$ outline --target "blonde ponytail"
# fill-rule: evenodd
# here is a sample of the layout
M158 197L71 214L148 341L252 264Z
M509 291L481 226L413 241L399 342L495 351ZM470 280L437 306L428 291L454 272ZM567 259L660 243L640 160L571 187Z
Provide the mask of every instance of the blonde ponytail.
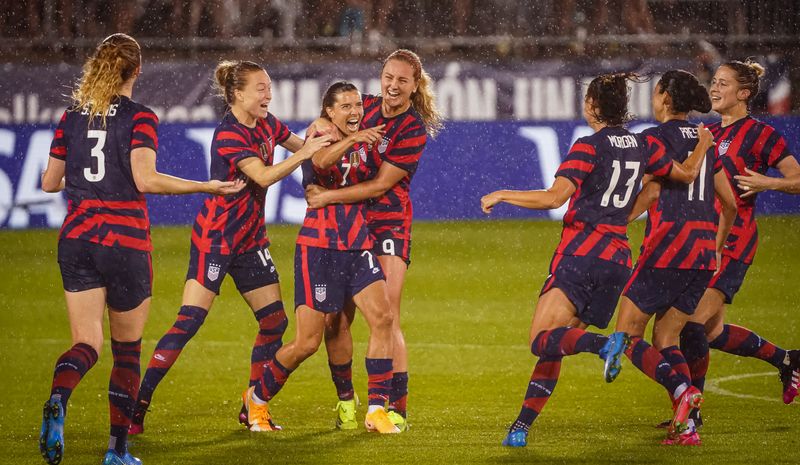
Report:
M119 92L120 88L127 80L131 78L141 63L141 51L138 43L131 37L125 34L118 33L110 36L102 41L96 49L94 55L87 60L83 67L82 76L73 92L72 96L74 103L73 109L87 108L89 115L102 115L102 126L106 127L106 115L114 98Z

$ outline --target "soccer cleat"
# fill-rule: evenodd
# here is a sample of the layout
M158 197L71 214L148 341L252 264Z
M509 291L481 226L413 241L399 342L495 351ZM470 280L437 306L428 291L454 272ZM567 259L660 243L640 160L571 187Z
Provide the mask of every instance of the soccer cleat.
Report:
M149 403L139 400L136 405L135 405L131 423L128 434L131 435L136 435L141 434L145 431L143 425L145 416L148 411Z
M103 459L102 465L142 465L142 461L139 459L133 456L127 451L122 455L119 455L115 450L109 449L106 453Z
M702 417L699 410L693 409L688 417L694 421L695 429L699 430L703 427L703 422ZM656 425L656 428L663 429L668 429L673 420L669 419Z
M527 431L520 429L515 430L510 430L505 438L502 442L502 446L513 447L525 447L527 444Z
M248 416L246 407L244 403L243 401L243 403L239 413L239 423L243 425L248 429L250 428L250 425L248 421Z
M790 405L798 394L798 387L800 384L800 351L796 350L789 350L786 355L786 359L783 364L779 369L779 373L783 388L783 402Z
M666 445L696 446L703 445L700 437L696 431L687 431L676 436L672 436L668 435L666 439L662 440L661 444Z
M45 402L43 409L43 419L40 434L39 444L41 453L45 460L51 465L56 465L60 463L63 457L64 447L64 438L63 434L64 426L64 409L61 401L57 398L52 398Z
M381 407L367 414L365 418L365 426L368 432L376 431L382 434L393 434L401 432L399 428L392 423L383 407Z
M336 414L336 428L344 430L352 430L357 429L356 412L356 399L352 399L348 400L339 400L335 408Z
M272 421L269 411L268 403L258 404L251 399L255 388L251 387L246 390L242 393L243 410L246 415L245 426L251 431L257 432L278 431L282 429L280 426L275 425ZM239 421L242 422L242 412L240 412Z
M623 332L615 332L608 336L608 340L599 353L600 357L605 361L604 366L604 375L605 381L609 383L614 381L621 371L621 357L630 345L631 341L630 336Z
M686 432L689 427L688 420L692 409L699 409L703 401L703 395L696 387L690 386L681 395L677 401L674 410L674 416L668 430L668 437L674 438L678 435Z
M406 418L401 414L395 410L390 410L386 413L389 419L401 432L407 431L409 429L409 425Z

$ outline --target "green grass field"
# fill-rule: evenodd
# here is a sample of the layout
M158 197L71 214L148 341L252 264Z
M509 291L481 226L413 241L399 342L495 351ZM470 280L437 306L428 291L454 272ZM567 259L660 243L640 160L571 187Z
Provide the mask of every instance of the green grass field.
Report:
M620 378L610 386L603 382L601 361L587 354L567 358L554 396L531 430L527 449L512 450L499 446L507 427L517 414L534 361L527 348L529 319L560 231L560 224L549 222L484 222L416 223L413 258L404 295L403 320L411 362L410 432L390 437L335 430L332 409L336 401L323 349L295 372L271 408L284 432L252 434L238 425L239 396L248 379L250 348L257 329L251 313L228 279L205 324L155 394L145 434L132 440L131 450L147 464L216 464L441 463L688 463L721 464L800 463L800 401L788 407L779 401L781 389L775 369L762 362L714 352L704 412L703 446L695 449L659 446L663 433L652 426L671 415L665 392L626 361ZM37 444L42 402L48 397L54 361L71 343L55 254L56 231L0 232L0 260L5 272L0 289L0 464L42 463ZM800 216L761 219L761 248L735 305L729 309L729 321L745 325L785 347L800 347L800 288L796 274L800 269ZM72 396L66 431L65 464L98 464L106 447L108 415L106 391L111 363L108 341L100 360ZM173 321L179 305L188 256L189 228L154 228L154 299L141 353L146 366L156 342ZM284 302L292 309L292 260L297 226L271 226L272 254L282 276ZM357 319L354 381L361 398L367 398L363 363L367 328ZM642 224L633 227L632 243L640 243Z

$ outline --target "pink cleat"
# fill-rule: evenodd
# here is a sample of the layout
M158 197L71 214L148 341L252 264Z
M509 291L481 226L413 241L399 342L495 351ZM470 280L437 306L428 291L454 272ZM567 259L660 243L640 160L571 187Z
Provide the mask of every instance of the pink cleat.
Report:
M661 444L666 445L694 446L703 445L699 435L696 431L690 431L688 432L682 433L676 436L672 437L668 435L667 438L662 441Z
M686 432L689 428L688 419L692 409L699 409L703 401L703 394L695 387L690 385L676 401L674 409L674 416L668 430L668 437L675 437Z

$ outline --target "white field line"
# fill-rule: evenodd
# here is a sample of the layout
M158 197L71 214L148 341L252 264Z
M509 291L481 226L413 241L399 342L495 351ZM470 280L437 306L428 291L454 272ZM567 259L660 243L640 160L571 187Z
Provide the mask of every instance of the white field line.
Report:
M771 372L753 373L734 375L712 379L706 381L705 390L715 394L729 396L744 399L761 400L771 402L783 402L776 397L769 397L738 393L719 387L724 382L733 381L743 379L776 375L775 371L769 371Z

